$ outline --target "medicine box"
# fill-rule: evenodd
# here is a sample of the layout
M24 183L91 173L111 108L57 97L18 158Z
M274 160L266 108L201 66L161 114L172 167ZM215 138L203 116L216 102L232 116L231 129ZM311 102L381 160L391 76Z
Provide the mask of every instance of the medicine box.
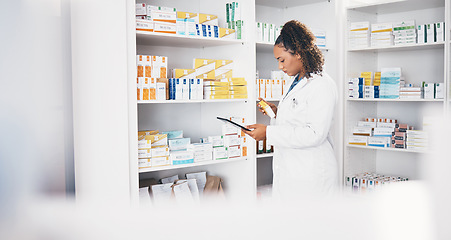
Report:
M241 146L239 145L235 146L230 146L226 149L228 149L227 155L228 153L228 158L236 158L241 157Z
M145 20L137 19L136 22L136 30L141 31L154 32L154 22L149 20Z
M228 148L223 146L219 146L217 147L213 147L213 160L223 160L228 158Z
M161 22L175 24L177 19L177 15L175 11L154 10L153 10L152 9L150 13L150 17L155 23L159 23ZM149 13L148 14L149 16Z
M144 3L137 3L135 6L135 14L138 16L145 16L147 15L146 8L146 4Z
M151 148L141 148L139 149L138 150L138 158L150 158L152 157L151 152Z
M168 139L183 138L183 130L176 130L172 131L165 131L160 134L167 134Z
M425 42L429 43L434 42L436 41L435 36L436 38L435 33L435 29L434 24L425 24L426 31L426 35Z
M209 136L208 139L208 143L211 143L213 147L214 147L224 146L224 137L222 136Z
M165 166L171 165L171 162L168 156L164 156L162 157L158 157L152 158L150 159L151 163L151 165L152 167Z
M154 146L164 146L168 145L167 138L167 134L156 134L154 135L147 135L145 136L145 140L150 140L153 147Z
M154 21L154 32L162 33L175 34L177 33L177 26L176 22L172 23L164 22Z
M236 145L240 145L241 143L241 141L239 135L236 133L235 134L227 135L224 136L224 146L228 146L227 147ZM234 131L236 132L238 131Z
M393 129L389 128L379 127L375 127L377 128L374 128L373 132L373 136L378 137L390 137L392 136L392 132L394 132Z
M170 158L172 165L178 165L185 164L194 163L194 155L193 151L174 151L176 152L171 152L170 157Z
M348 143L352 145L358 145L367 146L368 138L367 136L352 136L348 137Z
M151 158L142 158L138 159L138 168L141 169L150 168L152 166L151 162Z
M165 156L169 156L169 148L166 146L155 146L150 149L152 159L153 158Z
M354 127L353 131L353 135L362 136L372 136L372 127L360 127L356 126L358 127Z
M169 146L169 150L174 151L187 149L188 145L192 142L190 142L190 138L175 138L173 139L169 139L168 142Z
M444 28L445 26L444 22L438 22L434 24L435 26L436 42L441 42L445 41L445 32Z
M195 23L197 23L207 25L218 26L218 16L210 14L205 14L199 13L197 18L198 20L199 21ZM196 19L195 17L194 19Z
M236 39L236 31L234 29L222 28L220 26L219 31L219 38L230 39Z
M360 121L358 123L359 128L360 127L375 128L377 124L376 122Z
M423 82L423 89L424 99L434 99L435 97L435 84L433 83L427 83Z
M443 99L444 97L444 84L442 83L435 83L435 98L438 99Z
M186 27L185 20L183 19L177 18L176 24L177 34L180 35L186 35Z
M368 137L368 146L383 147L390 147L390 137Z

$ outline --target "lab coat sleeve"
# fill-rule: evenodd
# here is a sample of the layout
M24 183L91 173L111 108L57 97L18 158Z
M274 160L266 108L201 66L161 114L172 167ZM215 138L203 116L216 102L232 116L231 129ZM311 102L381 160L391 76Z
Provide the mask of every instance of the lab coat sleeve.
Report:
M312 93L307 100L307 113L306 111L307 118L305 124L296 126L282 125L271 125L267 127L267 133L266 131L267 140L272 145L277 147L278 146L286 148L305 148L318 146L324 142L328 135L332 120L337 96L336 86L335 84L329 85L325 85L321 84L312 89ZM298 116L301 118L304 116Z

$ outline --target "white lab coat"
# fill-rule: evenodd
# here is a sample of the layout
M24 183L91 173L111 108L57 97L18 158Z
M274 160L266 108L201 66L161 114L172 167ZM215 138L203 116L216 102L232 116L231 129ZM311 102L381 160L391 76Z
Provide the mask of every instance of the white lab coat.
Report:
M280 198L303 197L333 195L338 190L338 167L329 133L337 98L337 88L335 82L324 72L323 76L314 75L309 79L303 78L287 95L283 96L279 104L276 119L267 127L266 136L268 143L274 146L273 167L273 197Z

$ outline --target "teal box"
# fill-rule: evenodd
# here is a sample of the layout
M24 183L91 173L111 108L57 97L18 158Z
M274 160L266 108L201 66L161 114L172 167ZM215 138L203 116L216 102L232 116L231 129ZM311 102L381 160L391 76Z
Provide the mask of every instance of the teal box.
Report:
M162 134L167 134L168 138L168 139L183 138L183 130L175 130L177 131L172 131L162 132Z

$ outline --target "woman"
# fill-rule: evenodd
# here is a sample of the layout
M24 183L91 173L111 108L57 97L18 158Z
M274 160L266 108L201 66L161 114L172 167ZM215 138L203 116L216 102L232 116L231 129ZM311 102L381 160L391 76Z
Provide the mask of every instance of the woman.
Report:
M277 107L273 104L267 102L275 113L276 117L269 126L258 124L246 126L253 130L246 133L258 141L265 139L270 145L274 146L273 167L273 196L280 198L321 195L330 195L338 189L338 168L329 134L331 124L337 99L337 92L335 83L328 74L321 72L324 61L321 52L315 44L315 38L311 31L303 24L298 21L292 20L284 25L274 45L274 56L278 61L279 68L290 76L296 76L288 91L283 96Z

